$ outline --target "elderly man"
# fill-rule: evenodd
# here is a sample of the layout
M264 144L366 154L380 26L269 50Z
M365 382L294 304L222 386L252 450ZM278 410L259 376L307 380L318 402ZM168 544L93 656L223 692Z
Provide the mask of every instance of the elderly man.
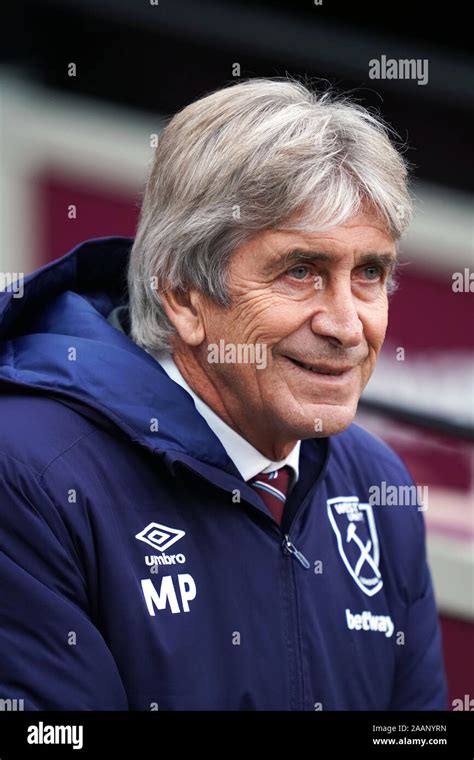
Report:
M24 700L25 709L194 710L446 710L446 690L437 617L425 551L423 515L418 506L370 505L369 487L383 483L398 488L413 484L403 464L388 447L351 422L384 340L397 244L411 217L404 162L376 117L346 99L316 94L295 81L254 79L219 90L181 110L161 133L134 243L120 238L88 241L27 279L22 300L4 293L1 308L1 483L0 698Z

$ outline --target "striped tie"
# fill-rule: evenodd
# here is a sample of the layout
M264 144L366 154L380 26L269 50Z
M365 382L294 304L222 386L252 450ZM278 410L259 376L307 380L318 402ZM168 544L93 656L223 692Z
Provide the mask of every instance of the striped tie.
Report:
M286 465L279 469L269 472L263 472L248 481L251 486L256 490L271 512L278 524L281 524L283 510L287 495L291 468Z

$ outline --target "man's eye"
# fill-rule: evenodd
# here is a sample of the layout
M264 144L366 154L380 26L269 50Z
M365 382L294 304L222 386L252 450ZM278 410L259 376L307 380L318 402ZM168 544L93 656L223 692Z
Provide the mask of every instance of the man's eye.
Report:
M374 265L372 266L366 267L362 270L366 280L371 281L375 281L381 278L383 273L381 267Z
M295 267L290 270L288 270L288 274L292 274L295 278L296 279L300 280L304 280L306 275L309 271L309 267L304 265L300 265L302 266Z

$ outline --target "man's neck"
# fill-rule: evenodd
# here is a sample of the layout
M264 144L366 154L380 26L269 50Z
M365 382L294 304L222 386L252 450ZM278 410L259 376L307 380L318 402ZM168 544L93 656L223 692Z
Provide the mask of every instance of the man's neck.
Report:
M175 349L172 354L174 362L185 380L192 389L221 419L250 443L260 452L269 459L273 461L283 461L296 445L298 440L277 442L276 437L272 438L272 434L264 420L260 425L254 417L250 422L243 418L236 421L230 410L223 401L223 395L219 391L213 380L212 376L204 371L194 353L185 349ZM265 440L259 437L256 432L266 430Z

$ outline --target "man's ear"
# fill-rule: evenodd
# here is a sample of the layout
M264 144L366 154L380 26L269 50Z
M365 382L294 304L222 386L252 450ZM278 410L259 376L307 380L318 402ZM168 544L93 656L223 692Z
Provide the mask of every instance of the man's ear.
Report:
M175 327L181 339L189 346L198 346L205 340L205 331L204 322L202 314L203 310L202 295L197 290L193 289L189 291L177 290L173 291L169 290L160 292L161 301L165 312L172 323Z

